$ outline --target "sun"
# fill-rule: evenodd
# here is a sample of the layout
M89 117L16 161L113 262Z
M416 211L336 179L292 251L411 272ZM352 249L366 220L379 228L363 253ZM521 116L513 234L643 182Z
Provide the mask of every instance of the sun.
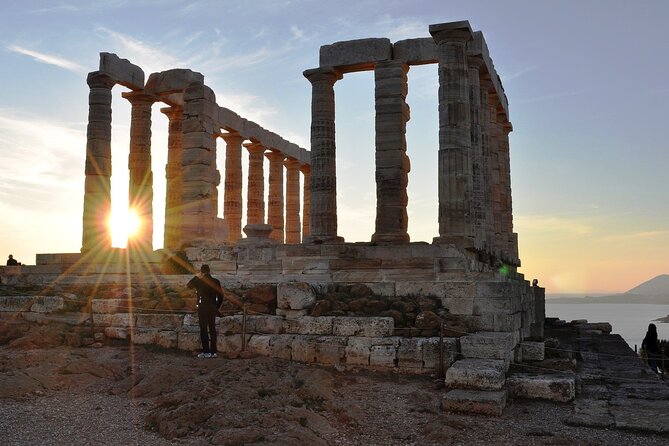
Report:
M141 226L141 220L136 212L132 209L128 209L123 212L113 212L109 220L109 227L111 232L112 246L121 247L123 248L127 246L128 239L134 236L139 230Z

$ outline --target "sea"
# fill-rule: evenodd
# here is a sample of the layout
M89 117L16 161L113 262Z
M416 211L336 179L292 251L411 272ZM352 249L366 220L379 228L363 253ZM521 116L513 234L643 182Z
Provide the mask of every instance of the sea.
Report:
M578 303L552 303L550 298L546 298L546 317L557 317L569 321L577 319L586 319L590 322L609 322L612 326L612 333L620 334L632 349L641 347L641 343L646 333L649 323L654 323L657 328L659 339L669 340L669 324L653 320L669 315L669 305L643 304L597 303L592 304Z

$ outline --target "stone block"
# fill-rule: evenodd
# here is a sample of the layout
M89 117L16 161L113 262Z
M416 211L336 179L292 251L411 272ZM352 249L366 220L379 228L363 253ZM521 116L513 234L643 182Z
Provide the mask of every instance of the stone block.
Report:
M316 345L316 362L320 364L326 364L331 365L340 364L345 363L347 342L347 338L345 337L324 336L319 338Z
M537 342L523 341L520 346L522 353L522 360L526 362L543 361L545 357L545 347L544 342Z
M201 350L202 347L199 332L178 332L178 343L177 347L179 350L190 351L194 351Z
M171 329L175 330L182 327L184 317L183 315L169 314L136 314L136 327L141 328L150 328Z
M128 331L126 328L116 327L105 327L103 331L105 336L110 339L120 339L124 340L128 338Z
M347 271L343 271L332 271L331 276L333 282L350 283L365 283L377 281L380 282L385 280L384 276L380 270L367 270Z
M243 315L234 315L230 316L221 317L218 321L219 333L223 335L240 334L242 333ZM247 327L247 332L253 330L248 330L248 324Z
M0 296L0 312L19 312L28 311L31 307L37 296Z
M370 366L387 367L396 367L397 363L397 350L398 338L391 338L392 343L382 343L380 344L373 340L370 350Z
M329 335L333 334L333 320L336 318L330 317L318 317L304 316L298 320L297 329L297 333L307 335Z
M229 335L227 336L219 336L217 344L218 351L225 353L238 353L242 351L242 335ZM248 336L247 339L248 342Z
M416 38L397 41L393 45L393 59L409 65L415 65L433 63L438 63L437 46L432 38Z
M516 313L512 314L493 314L494 322L494 326L493 331L508 332L516 331L520 329L522 324L522 317L521 313Z
M127 299L93 299L92 302L92 313L110 313L125 312L127 311L128 301Z
M150 328L136 328L130 331L130 336L132 344L155 344L159 330Z
M271 357L279 358L282 359L291 360L292 352L292 344L294 335L279 335L272 337L270 344Z
M474 311L474 298L470 297L446 297L441 299L442 306L448 310L451 314L455 314L472 315Z
M443 407L447 410L455 412L501 416L506 403L506 391L491 391L469 390L456 389L448 392L445 396L443 402Z
M192 83L204 83L204 76L200 73L187 69L172 69L151 74L146 83L145 90L149 93L157 95L170 93L181 92L187 88ZM207 99L215 101L215 97L208 95Z
M316 361L317 340L315 336L295 335L292 341L291 349L292 353L291 358L294 361L309 363L315 363Z
M466 358L491 359L511 360L512 356L512 350L515 345L514 341L514 337L512 333L496 332L481 332L464 336L460 340L460 346L462 355Z
M172 349L173 348L177 348L178 344L178 336L177 332L173 331L159 331L155 337L155 344L161 347L166 348Z
M396 284L396 294L399 296L430 296L442 298L473 298L476 290L474 282L466 281L462 282L458 281L403 281Z
M445 380L446 386L452 388L482 390L500 390L504 386L505 380L505 365L503 360L485 359L463 359L453 363L446 372Z
M370 365L370 358L372 343L372 338L356 337L350 337L345 349L346 363L352 365L359 365L366 366Z
M426 338L422 344L423 367L427 369L431 369L435 370L439 368L439 350L440 342L439 338L433 337L431 338ZM445 337L443 340L443 361L444 369L447 369L454 361L455 356L458 352L457 344L458 338L450 337Z
M423 368L423 349L422 349L425 338L401 338L397 350L397 366L401 368Z
M256 333L276 334L283 333L283 325L284 319L280 316L264 315L262 316L251 316L255 320L254 324Z
M235 112L224 107L219 107L218 114L218 122L221 127L230 132L238 132L243 128L242 118Z
M508 297L476 297L473 301L473 314L484 314L488 313L503 314L509 314L521 311L521 303L518 296L510 296Z
M93 322L95 326L101 326L118 327L127 328L135 326L135 316L131 317L129 313L106 314L102 313L103 314L93 314Z
M389 317L334 317L333 322L332 333L336 336L350 336L373 337L379 337L392 336L394 328L394 320Z
M392 45L389 39L383 38L370 38L366 39L350 40L321 46L320 51L319 63L321 67L331 66L336 67L345 72L371 69L375 62L390 60L392 59Z
M116 54L103 52L100 55L99 71L107 75L118 83L132 90L139 90L143 88L145 76L143 70L139 67L131 63L126 59L120 59Z
M307 313L307 310L286 310L278 308L276 310L276 314L277 316L281 316L287 319L294 320L304 317Z
M35 296L34 303L30 306L30 311L38 313L51 313L56 311L63 310L64 306L64 299L59 296Z
M250 338L247 344L247 351L255 353L264 356L271 356L271 345L270 347L272 336L270 335L265 335L253 334Z
M286 310L302 310L311 308L314 305L316 298L314 291L309 283L301 282L287 282L278 284L277 289L277 304L278 308Z
M507 298L517 295L514 291L513 283L509 281L478 281L476 284L476 296L486 298L490 297Z
M560 402L567 402L572 401L575 397L575 379L572 377L564 377L552 375L545 375L541 376L531 375L514 375L506 379L507 388L510 396L514 398L520 398L537 399Z

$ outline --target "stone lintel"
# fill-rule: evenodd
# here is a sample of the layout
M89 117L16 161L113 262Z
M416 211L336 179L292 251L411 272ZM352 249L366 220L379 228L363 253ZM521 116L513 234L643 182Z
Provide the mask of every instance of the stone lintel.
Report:
M416 65L438 63L437 48L433 38L426 37L426 38L407 39L398 41L393 44L393 60L400 61L408 65Z
M193 71L189 69L172 69L151 74L146 83L145 90L153 94L160 94L181 92L187 88L191 83L204 83L204 77L201 73Z
M116 54L112 53L101 52L100 56L99 71L106 74L117 83L133 90L140 90L144 88L144 82L145 76L143 70L138 66L133 64L126 59L120 59Z
M332 66L343 72L348 72L361 71L373 69L375 64L381 61L392 60L393 56L392 45L389 39L385 38L367 38L362 39L343 41L321 46L320 51L319 63L321 67L328 66Z
M468 41L473 38L473 33L469 21L460 21L429 25L429 31L438 45L441 41L452 40L461 40Z

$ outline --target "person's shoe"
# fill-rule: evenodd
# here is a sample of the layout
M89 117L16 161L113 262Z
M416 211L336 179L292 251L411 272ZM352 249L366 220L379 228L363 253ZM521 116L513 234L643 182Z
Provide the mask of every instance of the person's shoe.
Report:
M211 353L204 353L204 352L199 354L196 356L200 359L207 359L211 357Z
M217 354L218 353L211 353L209 357L210 358L216 358L218 357Z

